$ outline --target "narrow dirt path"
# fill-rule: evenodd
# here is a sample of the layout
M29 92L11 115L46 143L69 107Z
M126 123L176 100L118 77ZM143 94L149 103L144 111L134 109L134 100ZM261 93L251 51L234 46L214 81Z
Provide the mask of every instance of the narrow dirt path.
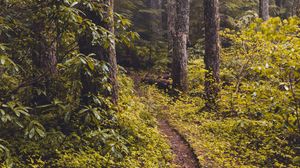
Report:
M171 127L166 120L161 120L163 119L159 120L159 126L162 133L166 135L170 142L173 153L174 155L175 153L176 157L174 160L174 164L178 165L179 167L180 168L200 168L197 158L193 151L186 141L178 134L178 132Z
M186 141L175 129L171 127L167 121L168 120L162 119L158 120L159 124L159 128L162 134L163 134L167 137L170 142L171 147L172 151L175 156L173 163L179 166L178 168L200 168L199 161L198 163L197 157L194 153L192 149ZM139 88L139 85L141 81L141 76L133 73L134 74L130 74L131 77L134 81L134 86L136 91L139 96L142 96L142 93Z

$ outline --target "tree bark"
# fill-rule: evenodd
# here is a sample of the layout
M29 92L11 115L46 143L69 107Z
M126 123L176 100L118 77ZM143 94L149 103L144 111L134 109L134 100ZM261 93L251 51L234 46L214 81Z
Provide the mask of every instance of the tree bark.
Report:
M218 95L219 89L218 85L219 85L220 80L219 75L220 67L219 69L220 63L220 39L218 31L219 31L220 27L219 3L219 0L204 0L204 9L205 31L205 55L204 57L205 67L207 71L205 77L205 97L207 101L206 106L208 109L212 110L216 109L217 105L216 100Z
M33 38L36 40L33 48L32 59L34 65L39 69L43 71L49 75L46 76L50 77L52 75L57 73L57 67L56 69L57 59L56 55L57 51L56 39L51 38L47 37L44 32L45 26L43 22L40 22L38 23L33 24Z
M115 39L113 38L110 39L110 44L108 48L108 60L107 60L110 65L110 81L112 88L112 100L114 104L117 104L118 100L118 83L117 78L118 68L116 54L116 50ZM113 36L115 34L114 21L114 0L108 0L108 16L109 20L108 25L108 29Z
M299 0L293 0L292 8L292 12L291 16L297 16L298 14Z
M34 39L33 43L32 52L32 61L33 65L38 71L34 71L32 78L34 79L42 74L42 78L37 82L33 83L34 89L31 96L33 104L38 105L49 104L53 97L51 97L53 90L50 89L53 83L54 77L57 73L57 39L55 34L52 34L46 31L46 26L44 21L37 21L32 24L32 38ZM45 91L46 95L37 93L37 89Z
M187 75L187 67L188 57L187 46L189 31L189 20L190 4L190 0L177 0L176 3L176 10L177 14L175 24L175 28L176 34L174 40L172 70L173 87L185 92L188 90Z
M269 0L259 0L259 17L263 19L264 21L268 20L270 16L269 15Z

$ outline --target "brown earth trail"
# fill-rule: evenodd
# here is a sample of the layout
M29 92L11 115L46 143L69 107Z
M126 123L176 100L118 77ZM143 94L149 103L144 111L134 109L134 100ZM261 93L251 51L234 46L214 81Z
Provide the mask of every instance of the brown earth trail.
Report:
M199 164L197 157L193 151L193 150L189 145L189 144L174 128L170 126L167 120L163 119L158 119L159 129L167 138L169 140L172 151L172 152L175 156L173 163L174 164L178 166L178 168L198 168L202 167ZM141 75L140 75L134 73L130 74L131 77L134 81L136 93L140 96L143 96L143 91L142 93L139 87L141 83L142 79Z
M173 128L172 128L166 120L159 120L159 127L162 133L169 139L173 154L175 155L174 164L178 165L179 167L180 168L200 168L200 166L198 163L197 157L196 156L191 148L184 138Z

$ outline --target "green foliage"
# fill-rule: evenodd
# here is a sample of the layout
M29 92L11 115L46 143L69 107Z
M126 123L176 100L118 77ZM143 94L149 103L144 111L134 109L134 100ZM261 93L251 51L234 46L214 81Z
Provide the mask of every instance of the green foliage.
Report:
M299 107L299 65L297 61L300 57L297 49L300 41L297 36L299 31L298 26L299 22L299 18L292 18L282 21L278 18L274 18L264 23L258 21L252 24L247 28L238 33L233 34L229 33L225 35L233 42L233 46L224 51L224 68L229 71L224 71L225 81L231 84L223 89L224 100L231 100L229 104L221 102L225 108L225 112L234 113L239 116L246 116L259 119L269 116L269 113L274 113L271 115L279 115L282 119L278 122L299 133L299 117L298 119Z
M4 161L0 164L2 168L3 167L12 167L13 163L11 157L10 150L6 147L8 144L7 142L1 139L0 140L0 156L1 160L2 160Z
M69 0L59 1L15 0L13 1L1 1L0 22L0 136L0 167L122 167L168 167L171 156L169 147L165 140L159 133L156 127L156 121L149 112L142 108L144 104L134 95L132 81L123 74L120 79L120 106L114 106L110 99L111 86L109 82L109 65L98 57L97 53L80 53L79 44L79 38L84 36L87 43L106 50L114 39L118 45L131 47L134 40L139 38L138 34L130 30L131 22L121 15L114 13L116 33L112 34L106 27L107 22L105 18L107 5L102 1L79 1ZM87 17L92 11L100 18ZM47 59L52 56L50 61L42 66L42 61ZM55 72L50 71L51 67Z
M28 112L29 110L29 108L28 107L24 107L17 102L13 101L12 101L5 103L1 104L1 110L0 108L1 116L1 120L5 125L8 122L16 123L17 124L21 127L23 127L21 123L18 122L18 118L22 117L23 116L29 116Z
M119 108L120 112L116 114L110 110L106 111L102 108L91 107L87 106L82 108L78 112L80 118L84 118L83 122L74 120L76 115L65 123L58 124L54 112L60 109L62 114L60 121L64 116L67 110L59 100L55 100L52 104L39 106L39 109L48 110L49 116L41 117L51 121L46 122L42 120L44 126L34 120L30 120L25 130L26 139L22 138L22 135L18 134L14 136L5 136L11 144L3 143L0 145L2 156L3 164L15 167L42 167L46 166L65 167L165 167L169 167L172 156L168 145L157 129L156 124L156 119L147 110L148 105L143 103L135 94L133 87L133 82L123 74L120 79L121 91L120 104ZM63 133L75 123L79 125L79 131L68 133ZM87 116L90 116L90 122L86 121ZM54 128L52 124L58 125ZM97 126L97 129L91 129ZM64 129L58 127L65 127Z
M101 129L89 132L86 135L88 139L89 147L82 146L83 149L79 151L74 151L75 147L70 150L65 150L58 153L60 159L56 160L54 165L61 167L144 167L169 167L172 156L168 145L163 137L161 136L156 127L156 120L150 115L146 104L140 101L140 97L137 97L133 89L133 81L124 75L119 79L120 83L120 97L120 111L117 115L117 119L119 124L118 129ZM82 141L79 136L77 137L78 141ZM75 143L73 139L71 143Z
M291 18L284 20L273 18L266 22L257 19L257 0L227 0L221 2L222 22L222 38L227 44L222 53L221 79L222 88L218 102L220 109L218 113L211 113L200 111L204 105L202 97L205 70L201 56L203 52L201 37L203 33L202 24L198 14L202 9L202 1L192 1L191 26L192 42L197 44L190 51L189 79L190 89L188 95L179 95L176 99L162 93L152 86L142 86L137 95L132 80L122 71L119 75L120 100L118 106L112 105L110 95L112 90L109 81L109 65L99 55L100 50L106 50L114 40L118 45L118 54L129 56L139 67L150 67L159 72L166 70L170 61L167 55L164 26L160 25L165 14L162 6L157 9L141 0L127 1L117 1L116 7L123 15L114 13L116 30L114 34L107 29L107 6L104 1L48 0L44 1L32 0L1 0L0 23L0 167L7 167L159 167L173 167L170 162L172 158L170 147L158 130L156 117L167 116L172 124L185 136L195 150L202 165L212 167L299 167L300 127L299 101L300 97L300 61L299 18ZM280 8L272 5L271 14L285 17L296 14L298 9L294 9L289 1ZM83 53L80 38L84 38L84 43L96 50ZM140 32L142 39L138 35L135 31ZM137 47L132 49L133 43Z
M221 71L222 87L218 103L220 108L218 113L202 111L205 103L202 97L204 81L204 64L202 59L191 60L189 64L189 74L190 90L188 94L180 96L175 101L151 86L145 89L149 95L148 101L157 108L158 115L167 116L173 126L190 142L198 157L201 165L211 167L299 167L299 140L300 136L299 123L299 86L299 45L299 18L291 18L284 20L273 18L265 22L259 19L239 31L225 30L221 33L222 37L230 42L230 47L223 49ZM192 58L199 58L198 54Z

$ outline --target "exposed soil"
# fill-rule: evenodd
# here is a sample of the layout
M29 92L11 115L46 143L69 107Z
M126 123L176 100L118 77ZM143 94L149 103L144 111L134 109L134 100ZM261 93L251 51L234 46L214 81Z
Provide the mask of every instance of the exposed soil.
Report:
M159 126L160 130L168 139L170 143L172 151L175 156L173 163L177 165L178 167L179 168L198 168L202 167L199 164L197 157L193 151L189 144L175 129L171 127L167 121L163 119L159 119ZM130 75L134 81L135 85L135 91L136 89L138 95L142 97L142 93L140 90L138 85L141 81L141 76L137 74L132 74Z
M169 139L173 154L176 156L173 162L181 168L200 168L197 158L193 151L189 145L186 141L176 130L172 128L166 120L159 120L159 126L162 133L166 135L168 139Z

